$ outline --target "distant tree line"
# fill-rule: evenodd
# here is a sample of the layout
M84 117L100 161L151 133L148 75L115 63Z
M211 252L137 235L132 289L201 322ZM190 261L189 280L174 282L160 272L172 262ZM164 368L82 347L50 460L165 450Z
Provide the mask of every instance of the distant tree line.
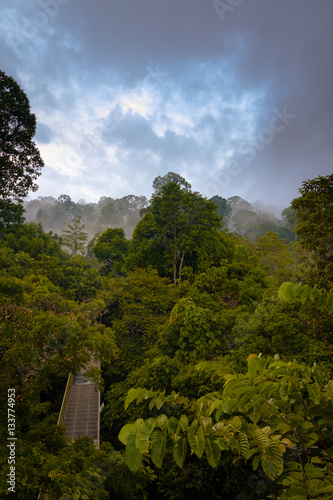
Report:
M25 218L27 222L41 223L45 231L58 235L63 235L73 223L79 219L84 226L87 239L92 239L95 235L112 228L122 228L127 239L131 238L135 228L148 209L149 203L145 196L128 195L118 199L114 199L104 196L96 203L87 203L84 199L74 203L69 195L61 195L56 199L50 196L40 198L24 202ZM217 213L221 218L221 222L224 228L237 233L253 242L257 236L262 236L270 231L274 232L288 243L295 240L295 211L289 207L282 212L281 219L277 219L273 214L257 211L250 203L238 196L226 198L216 195L209 199L217 206ZM190 184L178 174L170 172L163 177L156 177L153 183L155 197L161 191L162 187L168 183L170 179L182 188L183 193L189 193L191 188Z

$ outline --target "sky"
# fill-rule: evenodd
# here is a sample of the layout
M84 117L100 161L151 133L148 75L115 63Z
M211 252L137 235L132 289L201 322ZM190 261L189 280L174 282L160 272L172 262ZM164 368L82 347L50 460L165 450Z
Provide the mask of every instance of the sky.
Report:
M70 195L74 201L97 202L102 195L118 198L131 194L151 196L154 177L173 171L186 178L194 190L208 197L219 195L226 198L236 195L252 202L259 200L268 206L285 207L299 194L298 190L305 180L332 173L333 133L333 1L327 0L95 0L0 0L0 69L15 79L26 93L37 122L36 144L46 165L37 181L39 189L29 197Z

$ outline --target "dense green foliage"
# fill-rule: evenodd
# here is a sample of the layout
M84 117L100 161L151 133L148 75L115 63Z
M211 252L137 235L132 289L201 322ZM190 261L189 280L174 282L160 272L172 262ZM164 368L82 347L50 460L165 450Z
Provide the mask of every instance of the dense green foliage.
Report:
M108 229L99 236L92 249L96 257L99 261L104 263L104 267L101 271L106 274L108 274L112 271L119 274L123 271L125 258L128 252L128 248L129 246L122 228L116 228L114 229Z
M235 462L241 460L251 462L254 472L260 466L269 479L278 481L281 499L294 498L333 498L333 451L329 444L333 437L333 381L328 379L326 374L315 366L311 368L296 361L285 363L276 356L274 360L251 355L248 360L248 370L245 376L241 374L224 375L225 383L222 391L210 393L192 402L173 392L170 396L140 388L130 390L125 402L125 410L132 401L150 400L150 411L155 407L159 411L163 408L169 409L169 417L161 412L156 418L140 419L123 427L119 435L120 441L126 445L125 460L133 471L139 470L143 455L148 453L155 466L161 468L169 446L173 451L173 457L178 467L183 468L189 450L199 458L205 456L211 467L217 467L223 453L232 453ZM199 371L203 367L199 365L195 368Z
M320 228L311 235L311 248L300 224L305 208L314 204L316 216L325 218L320 188L318 200L311 189L311 200L305 191L293 208L283 211L289 237L280 240L277 221L256 215L251 205L240 197L207 199L192 190L187 180L172 172L156 179L150 206L137 196L119 200L104 199L98 229L85 250L86 238L83 223L90 209L86 204L76 204L65 195L50 207L62 212L67 228L61 235L45 233L41 224L11 224L0 232L0 436L0 497L7 496L8 451L6 447L8 388L16 389L17 480L16 499L36 499L40 490L57 500L85 498L131 500L262 499L327 500L333 497L333 390L331 369L333 354L333 299L326 234ZM97 450L88 436L69 443L62 427L56 425L67 375L77 372L91 357L101 361L101 369L90 373L102 391L104 409L101 415L101 447ZM136 222L132 240L121 226L125 219ZM226 221L244 235L228 232ZM301 242L295 242L295 219L299 224L297 232Z
M314 282L319 284L327 288L331 288L333 283L333 174L328 176L305 181L299 190L302 195L298 198L293 200L291 206L296 212L296 219L297 221L296 230L301 239L302 244L306 249L311 251L314 261L312 272Z

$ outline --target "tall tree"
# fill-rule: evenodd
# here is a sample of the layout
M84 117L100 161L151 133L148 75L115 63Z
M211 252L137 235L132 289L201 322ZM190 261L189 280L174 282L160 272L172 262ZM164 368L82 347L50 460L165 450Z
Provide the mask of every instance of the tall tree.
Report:
M23 210L20 205L30 190L37 191L37 186L34 182L39 175L44 164L37 148L32 139L36 131L36 116L30 112L30 105L27 96L14 79L8 76L0 70L0 224L5 226L13 222L21 221Z
M169 276L171 271L175 287L182 274L183 266L197 266L199 260L211 264L212 252L218 252L221 260L223 255L219 230L221 223L221 218L216 214L217 208L215 203L204 198L198 193L183 190L179 184L171 182L165 185L160 191L153 195L150 206L147 213L137 226L134 232L133 239L132 256L138 265L144 267L151 265L161 271L163 275Z
M84 224L81 223L81 218L80 216L73 221L73 225L67 224L68 229L63 232L62 244L71 250L71 255L73 256L79 253L83 254L85 250L85 244L88 239L88 235L84 231Z
M296 231L300 238L301 243L304 248L311 251L316 263L316 268L314 271L314 276L321 286L331 287L333 280L333 174L324 177L320 176L312 180L305 181L300 189L301 197L294 199L291 203L291 208L295 210L297 220Z

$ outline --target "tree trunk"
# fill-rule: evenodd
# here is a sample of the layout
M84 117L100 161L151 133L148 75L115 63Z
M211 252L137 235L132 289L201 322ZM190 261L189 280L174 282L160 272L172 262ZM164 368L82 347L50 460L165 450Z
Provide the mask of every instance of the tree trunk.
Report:
M183 251L180 264L179 269L179 279L181 279L181 275L183 263L185 254L185 253L184 249Z
M174 286L177 287L177 266L176 268L177 264L177 254L175 254L174 257L174 270L173 274Z

